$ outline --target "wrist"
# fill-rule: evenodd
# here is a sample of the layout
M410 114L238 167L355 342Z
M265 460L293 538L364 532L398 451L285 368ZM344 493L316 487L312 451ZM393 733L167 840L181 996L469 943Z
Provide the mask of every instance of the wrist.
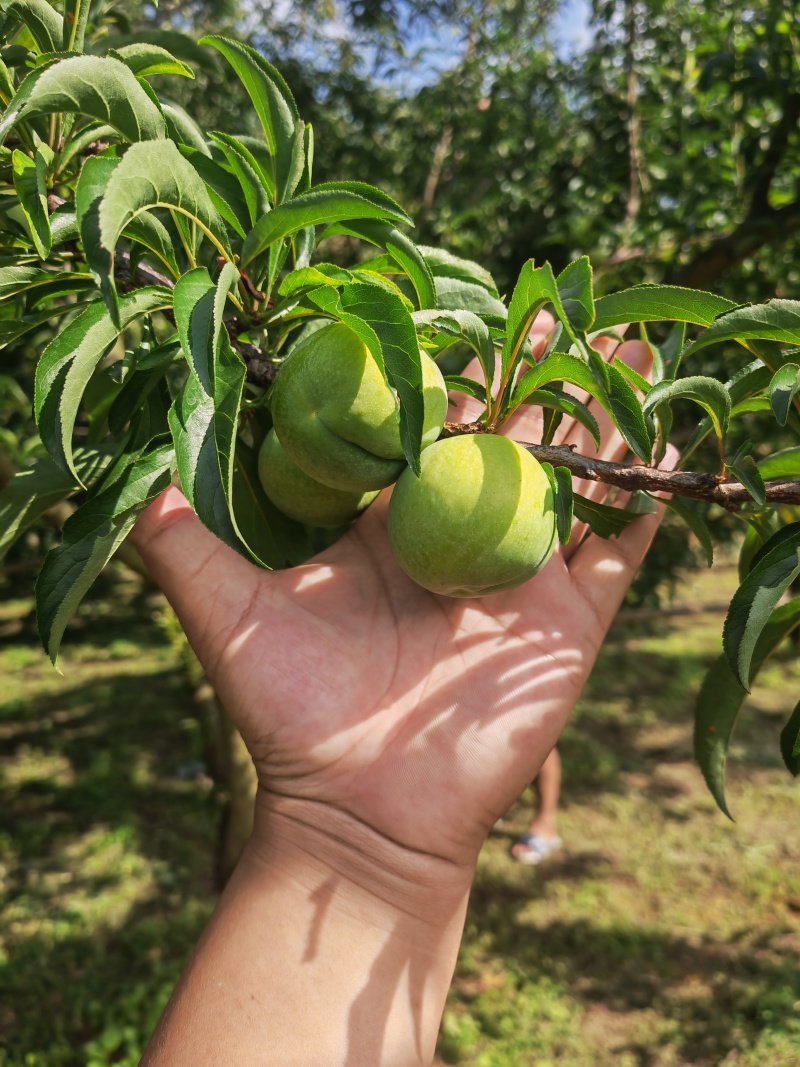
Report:
M337 905L345 911L350 908L380 928L393 928L398 917L418 927L422 938L427 942L433 930L450 928L456 915L461 923L474 874L474 864L458 864L442 857L415 850L390 839L340 809L324 803L269 794L261 787L257 793L253 836L247 848L247 863L266 871L281 872L309 892L324 884L337 884Z

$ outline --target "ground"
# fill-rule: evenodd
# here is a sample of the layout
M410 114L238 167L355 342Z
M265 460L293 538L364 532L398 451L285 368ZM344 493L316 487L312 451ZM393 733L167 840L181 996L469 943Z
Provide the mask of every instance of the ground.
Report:
M691 708L704 668L720 650L721 611L735 578L722 568L683 585L677 607L711 610L618 622L562 744L564 791L560 828L565 850L536 870L513 863L508 849L530 816L530 796L506 814L482 853L458 967L442 1029L438 1062L479 1067L797 1067L800 1061L800 838L797 834L799 787L781 766L776 739L800 688L800 663L791 644L775 658L746 707L733 744L728 791L736 825L717 813L691 757ZM31 600L7 590L0 614L0 1067L132 1067L214 903L214 847L223 798L203 771L200 734L163 603L127 581L106 584L84 609L65 647L63 678L52 670L35 643Z

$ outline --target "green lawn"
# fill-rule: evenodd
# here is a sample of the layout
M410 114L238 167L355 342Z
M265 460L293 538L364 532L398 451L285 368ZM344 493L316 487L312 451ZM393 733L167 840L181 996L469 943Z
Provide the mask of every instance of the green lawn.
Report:
M800 852L798 788L779 763L776 737L800 687L800 666L791 647L773 662L749 702L734 745L728 792L737 825L717 814L691 758L691 704L705 665L719 652L720 614L712 613L668 617L656 624L618 623L562 745L564 789L561 825L565 851L536 870L511 861L509 847L530 814L530 797L506 815L483 852L440 1044L441 1062L479 1067L712 1067L796 1067L800 1062ZM213 855L222 798L199 769L200 737L176 651L160 621L164 605L123 583L86 606L65 647L63 678L53 671L37 648L30 600L7 597L0 608L0 1067L134 1064L193 943L214 905ZM686 603L725 601L733 575L716 571L680 594Z

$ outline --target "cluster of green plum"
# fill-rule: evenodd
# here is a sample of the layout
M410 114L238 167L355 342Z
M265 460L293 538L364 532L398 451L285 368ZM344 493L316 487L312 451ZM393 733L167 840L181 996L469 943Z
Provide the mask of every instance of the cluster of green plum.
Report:
M437 364L421 351L424 407L420 477L406 466L400 435L397 398L365 344L349 327L336 322L317 330L295 348L278 375L271 398L273 425L259 454L259 474L265 493L284 514L307 525L334 527L354 520L385 488L395 483L387 516L390 544L401 567L420 585L436 593L461 597L481 596L514 587L532 577L548 560L556 541L552 489L545 473L531 454L511 440L489 433L439 439L449 406L446 385Z

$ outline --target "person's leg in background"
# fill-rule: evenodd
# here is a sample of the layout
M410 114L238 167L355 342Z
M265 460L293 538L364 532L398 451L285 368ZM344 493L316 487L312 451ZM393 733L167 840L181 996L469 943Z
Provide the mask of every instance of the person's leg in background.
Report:
M537 798L537 809L527 833L516 842L512 848L512 855L520 862L531 865L537 864L561 848L562 842L557 832L556 822L561 782L561 759L555 747L550 753L533 785Z

